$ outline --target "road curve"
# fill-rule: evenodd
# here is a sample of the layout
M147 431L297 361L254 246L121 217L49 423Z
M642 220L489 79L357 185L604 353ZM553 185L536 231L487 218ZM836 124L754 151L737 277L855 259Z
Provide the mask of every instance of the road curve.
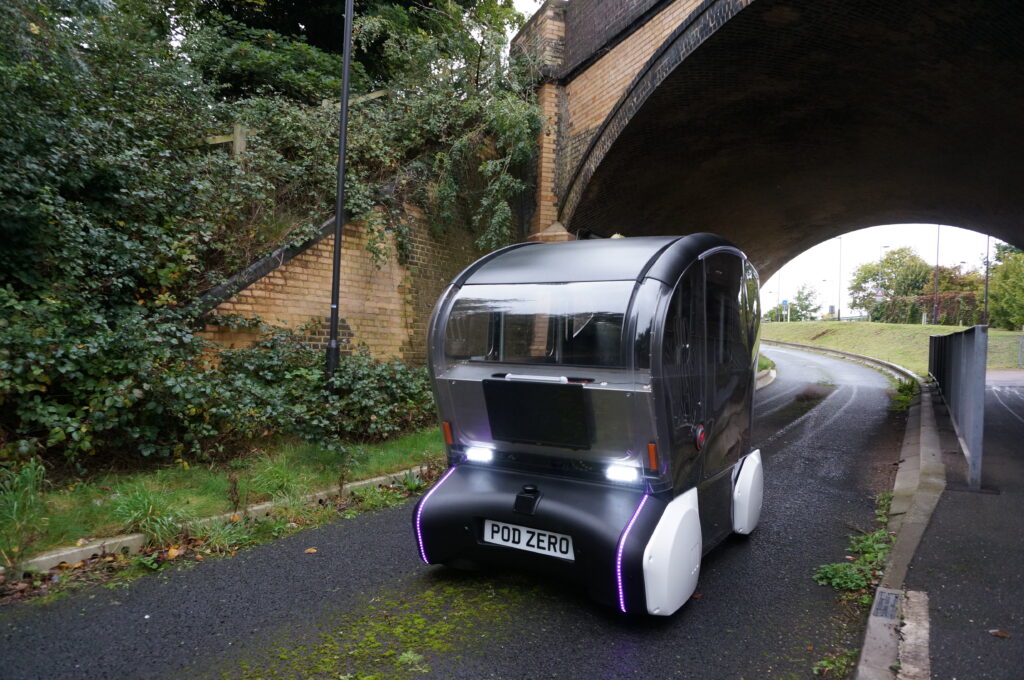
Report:
M0 610L0 678L164 677L597 678L612 677L734 678L809 678L812 664L834 648L859 646L860 619L846 615L831 591L812 582L811 573L819 564L842 560L851 527L871 527L874 493L890 488L900 443L886 397L887 378L863 366L788 348L763 349L778 364L778 380L757 394L754 436L765 460L765 507L759 529L750 537L730 539L710 553L703 563L696 597L670 618L626 617L590 602L571 584L550 583L518 574L464 574L420 564L409 530L410 505L339 521L243 552L232 559L206 562L114 589L96 588L47 604L23 604Z

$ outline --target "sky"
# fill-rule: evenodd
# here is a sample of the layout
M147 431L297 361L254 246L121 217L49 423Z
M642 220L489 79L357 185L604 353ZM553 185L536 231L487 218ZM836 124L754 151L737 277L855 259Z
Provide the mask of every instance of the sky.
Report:
M912 247L927 263L936 264L936 231L940 231L938 242L938 261L942 266L955 266L963 262L963 268L983 271L986 242L986 235L954 227L953 226L919 225L891 225L874 227L847 234L842 237L824 242L797 256L772 277L761 284L762 306L767 309L784 300L792 300L800 286L806 284L816 290L824 313L840 299L840 311L846 314L850 308L847 288L854 272L860 265L877 260L888 250L906 246ZM516 8L529 17L543 4L543 0L514 0ZM840 239L842 243L842 266L840 271ZM995 252L996 239L992 239L991 252Z
M514 4L517 10L529 17L539 8L542 3L542 0L514 0Z
M835 305L838 297L842 294L840 311L845 315L849 309L848 285L855 271L862 264L876 262L890 250L902 247L910 247L929 264L935 265L937 251L939 264L983 271L987 235L955 227L930 224L903 224L872 227L853 232L817 245L794 258L769 279L761 283L762 306L767 309L776 305L782 300L793 300L798 289L805 284L817 291L822 313L828 312L829 305ZM995 243L1002 243L993 237L990 251L995 254ZM841 271L840 266L840 240L841 244Z

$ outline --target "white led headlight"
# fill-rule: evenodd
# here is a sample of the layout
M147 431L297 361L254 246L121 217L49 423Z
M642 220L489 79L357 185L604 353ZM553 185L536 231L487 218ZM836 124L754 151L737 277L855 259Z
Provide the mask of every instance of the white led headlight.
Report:
M491 462L493 458L493 450L489 448L476 446L467 448L465 453L466 459L472 462L485 463Z
M620 482L630 482L635 481L638 477L637 467L614 464L608 466L604 472L608 480Z

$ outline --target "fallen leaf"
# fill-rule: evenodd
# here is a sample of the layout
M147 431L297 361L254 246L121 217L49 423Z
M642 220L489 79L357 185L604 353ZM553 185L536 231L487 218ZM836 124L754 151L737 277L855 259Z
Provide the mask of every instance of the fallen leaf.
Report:
M73 568L80 568L84 566L86 562L82 561L77 561L73 566Z
M85 546L89 543L89 539L83 538L79 538L76 542L76 546L79 547Z
M307 548L304 552L305 554L309 554L318 553L317 548L313 547L309 547L311 548Z
M812 652L814 650L814 646L812 645L807 645L806 649L808 652Z
M167 559L174 559L180 554L180 550L177 547L173 546L167 550Z
M692 596L693 599L700 599L702 598L702 594L700 593L694 593Z
M195 560L199 562L200 562L204 561L204 557L200 554L196 554L195 556Z
M1007 639L1012 637L1011 634L1004 630L1000 629L993 629L986 631L990 634L996 637Z
M230 522L235 523L236 523L240 522L241 518L240 514L238 513L233 513L230 517Z

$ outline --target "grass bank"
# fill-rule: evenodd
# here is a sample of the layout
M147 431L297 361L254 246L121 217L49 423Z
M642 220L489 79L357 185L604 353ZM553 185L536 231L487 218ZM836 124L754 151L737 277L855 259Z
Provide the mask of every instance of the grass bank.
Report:
M951 333L966 329L964 327L856 322L812 321L813 322L765 323L761 325L763 339L784 341L817 346L862 354L900 365L922 376L927 373L929 336ZM1016 368L1018 347L1022 333L990 328L988 368Z
M234 512L245 506L276 498L294 497L338 485L343 471L337 454L307 443L284 440L227 462L185 467L175 464L131 472L111 472L47 487L42 495L46 516L38 538L31 544L31 554L37 554L56 547L72 545L81 540L115 535L126 531L122 500L139 492L159 495L161 502L184 517L199 518ZM352 445L356 464L345 473L345 481L362 480L414 467L432 458L439 459L443 453L443 441L436 427L373 445Z

